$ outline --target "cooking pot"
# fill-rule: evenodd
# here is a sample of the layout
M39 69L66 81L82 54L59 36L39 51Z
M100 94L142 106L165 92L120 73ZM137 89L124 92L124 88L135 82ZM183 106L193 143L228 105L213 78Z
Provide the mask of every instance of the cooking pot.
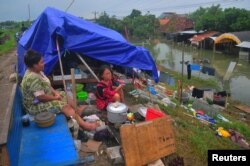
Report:
M38 113L35 117L34 120L37 124L39 127L48 127L52 125L54 123L55 119L55 114L48 112L40 112L42 113Z
M107 117L109 122L114 123L123 123L125 122L127 118L127 114L128 108L124 103L116 102L112 103L110 103L107 107Z

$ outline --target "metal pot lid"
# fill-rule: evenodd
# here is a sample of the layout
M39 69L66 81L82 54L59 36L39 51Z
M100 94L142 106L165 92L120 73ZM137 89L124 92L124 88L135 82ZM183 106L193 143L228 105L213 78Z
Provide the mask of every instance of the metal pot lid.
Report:
M107 110L110 112L115 113L123 113L127 111L128 109L128 107L123 103L117 102L113 102L115 103L111 103L107 106Z
M47 112L42 112L38 114L35 116L35 121L40 122L44 122L49 121L55 118L55 115L53 113Z

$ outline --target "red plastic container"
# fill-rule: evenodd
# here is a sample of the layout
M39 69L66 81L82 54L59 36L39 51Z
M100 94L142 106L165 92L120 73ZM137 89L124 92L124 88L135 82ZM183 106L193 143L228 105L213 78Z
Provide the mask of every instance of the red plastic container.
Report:
M148 108L147 110L146 117L146 121L151 120L165 116L167 115L165 114L164 113L157 110L153 108Z

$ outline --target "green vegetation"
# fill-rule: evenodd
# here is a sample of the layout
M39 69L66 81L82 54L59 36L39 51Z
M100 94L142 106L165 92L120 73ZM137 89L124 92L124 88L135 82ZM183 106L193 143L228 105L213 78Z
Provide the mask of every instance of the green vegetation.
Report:
M140 11L134 9L131 14L127 16L122 20L117 19L115 16L109 17L105 12L95 21L99 24L104 26L115 30L119 32L125 36L129 35L129 38L132 38L132 40L136 40L147 39L154 37L156 37L159 33L158 31L159 23L158 19L153 15L149 13L142 15Z
M9 40L4 41L4 43L2 44L0 44L0 55L5 54L3 53L7 53L11 51L15 48L16 44L15 37L15 32L17 31L13 30L4 30L0 31L3 33L0 36L1 39L4 35L8 35L10 37Z
M26 27L27 27L31 24L30 23L29 21L19 22L10 21L6 21L4 22L0 22L0 39L1 39L5 36L9 36L9 39L5 40L4 41L4 42L0 44L0 55L7 53L15 49L16 45L15 33L18 32L20 33L22 24Z
M218 136L216 131L218 127L222 127L227 130L232 129L239 132L246 138L247 142L250 142L250 131L249 124L239 121L237 117L229 112L238 112L231 104L225 111L220 112L220 114L232 122L230 123L224 122L215 117L214 117L218 122L214 125L205 123L194 118L192 114L180 106L177 99L170 99L178 104L176 108L167 107L163 105L159 105L160 109L165 112L172 117L173 121L173 129L175 133L177 152L178 155L184 158L185 165L207 165L207 154L209 149L243 149L229 139ZM214 80L204 80L193 76L191 80L187 80L185 75L184 77L184 87L188 85L192 85L200 87L209 87L217 89L219 88L217 84ZM130 96L126 96L126 102L130 105L141 103L142 104L148 103L144 99L138 98L136 100ZM170 71L162 69L172 75L176 80L181 79L181 75L175 72ZM166 84L163 85L168 89L177 90L177 87L172 87ZM130 91L133 90L133 86L126 86L126 91Z
M206 8L201 7L197 10L189 15L190 18L194 20L195 24L195 28L197 31L202 30L214 30L224 32L225 32L245 31L250 29L250 11L244 9L232 8L228 8L223 11L219 4L218 6L213 6Z
M249 138L250 130L248 126L242 122L237 121L235 117L230 116L225 113L221 113L223 116L228 118L233 123L229 123L218 121L217 125L208 125L203 123L197 119L187 115L187 111L180 107L178 107L175 109L169 108L161 105L160 108L168 114L171 115L174 120L174 128L176 139L177 153L181 156L186 160L195 156L196 160L194 161L190 161L192 165L207 165L207 150L212 149L242 149L234 143L228 138L220 137L216 135L216 130L218 127L222 127L225 129L233 129L239 132L244 135L248 142L250 141L250 136Z

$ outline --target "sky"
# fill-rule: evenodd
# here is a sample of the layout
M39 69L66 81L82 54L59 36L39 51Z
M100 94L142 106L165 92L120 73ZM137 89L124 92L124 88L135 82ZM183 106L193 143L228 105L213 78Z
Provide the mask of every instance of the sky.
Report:
M16 21L24 21L29 19L32 20L36 19L46 7L53 7L63 11L66 11L71 14L88 19L92 19L101 15L104 11L110 16L116 15L118 19L130 14L133 9L139 10L144 14L149 12L157 17L164 12L174 12L178 14L183 14L192 12L198 9L200 6L205 7L210 7L213 5L221 4L219 5L223 8L229 8L231 7L242 8L250 10L250 4L249 0L0 0L0 22L9 20Z

